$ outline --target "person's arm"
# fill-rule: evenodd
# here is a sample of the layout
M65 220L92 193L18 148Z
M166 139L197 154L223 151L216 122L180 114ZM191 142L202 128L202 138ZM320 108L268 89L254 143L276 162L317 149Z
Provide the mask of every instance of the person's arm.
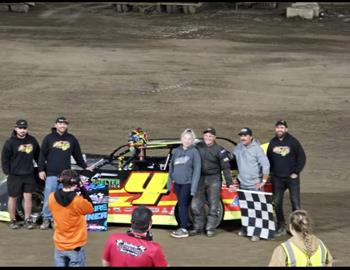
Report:
M327 248L326 261L326 267L332 267L333 265L333 258L331 254Z
M78 141L75 137L73 137L74 143L73 153L72 154L78 166L79 166L84 169L88 168L83 158L79 142Z
M218 156L218 157L220 164L221 169L223 172L223 173L227 187L233 187L233 182L230 165L230 159L228 153L228 152L226 149L222 148L219 153Z
M173 169L173 162L175 158L175 150L174 150L169 164L168 179L167 186L167 190L170 191L172 186L172 181L173 181L172 177Z
M109 262L103 259L102 260L102 266L105 267L109 267L110 266Z
M270 170L270 164L268 159L261 147L260 146L256 148L257 150L257 159L259 164L262 168L263 177L262 182L262 186L261 184L260 189L267 181L269 176Z
M33 156L36 163L38 164L39 157L40 153L40 147L38 142L34 137L34 143L33 141L34 147L34 154Z
M195 151L193 153L193 172L191 186L191 195L194 196L197 190L198 184L200 178L201 172L201 158L198 150L194 148Z
M38 168L39 172L41 172L45 171L46 166L45 163L46 162L49 150L48 141L48 137L45 137L42 143L39 155L38 162Z
M294 148L295 146L296 161L296 165L294 171L298 176L300 173L303 169L305 165L306 161L306 156L303 148L299 141L295 139L294 144L295 144Z
M80 215L84 215L93 213L94 209L93 204L89 201L81 196L77 196L76 210Z
M272 255L268 266L273 267L286 267L287 265L287 257L284 250L283 249L281 245L279 245L279 246L275 248Z
M11 150L10 146L9 141L6 141L4 145L2 150L1 159L2 169L5 175L8 175L10 172L10 164Z

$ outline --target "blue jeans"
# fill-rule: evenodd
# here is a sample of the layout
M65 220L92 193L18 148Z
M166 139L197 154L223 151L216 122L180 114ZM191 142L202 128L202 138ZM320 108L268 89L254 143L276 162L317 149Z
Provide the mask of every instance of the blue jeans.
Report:
M81 267L85 266L86 255L85 254L85 248L81 247L80 251L71 250L67 251L62 251L55 249L54 258L56 267Z
M56 176L48 176L45 181L44 199L44 203L42 213L44 219L48 219L52 220L52 215L49 209L48 205L48 201L50 193L54 192L59 189L58 181L58 177Z
M175 182L175 190L178 202L180 224L179 224L181 228L188 229L188 210L190 203L191 184L176 184Z

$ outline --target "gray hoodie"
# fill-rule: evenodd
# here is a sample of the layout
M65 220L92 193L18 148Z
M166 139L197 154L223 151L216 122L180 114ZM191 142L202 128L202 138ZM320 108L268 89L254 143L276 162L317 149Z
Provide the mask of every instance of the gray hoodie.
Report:
M192 146L187 149L185 151L181 145L174 150L169 169L168 185L167 186L168 190L172 189L171 188L171 183L173 179L176 184L191 184L191 195L194 195L196 193L201 170L201 158L198 150L193 146Z
M238 179L240 182L240 187L250 189L255 188L255 184L260 183L262 179L262 175L269 174L270 170L270 163L262 149L258 140L254 139L250 145L246 146L240 143L235 147L233 153L235 157L237 162L239 175L238 174Z

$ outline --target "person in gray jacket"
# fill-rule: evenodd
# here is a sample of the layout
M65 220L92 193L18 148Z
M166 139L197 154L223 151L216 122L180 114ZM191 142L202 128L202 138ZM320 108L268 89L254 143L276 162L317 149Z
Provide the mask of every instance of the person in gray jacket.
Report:
M201 171L201 160L199 152L194 146L195 134L191 129L186 129L181 135L181 139L182 145L174 150L170 164L167 189L171 190L173 180L175 183L175 192L177 197L179 210L180 227L178 230L171 232L171 236L178 238L189 237L188 226L188 210L191 198L196 193Z
M236 160L238 168L238 173L239 173L237 177L240 184L240 189L246 190L257 191L261 190L266 183L269 176L270 170L270 164L268 159L260 145L259 141L253 138L253 134L251 129L247 127L241 129L238 135L240 136L240 142L234 149L233 154ZM260 237L252 236L251 239L253 241L258 241ZM242 230L239 232L239 236L246 236Z

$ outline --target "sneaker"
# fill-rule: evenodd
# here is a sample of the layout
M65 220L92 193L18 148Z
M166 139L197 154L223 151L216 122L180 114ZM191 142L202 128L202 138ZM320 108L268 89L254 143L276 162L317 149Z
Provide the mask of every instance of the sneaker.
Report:
M216 233L212 230L208 230L206 233L207 237L213 237L215 234Z
M204 233L203 232L202 230L192 229L194 230L190 230L189 233L190 236L200 235Z
M287 232L285 228L286 227L281 227L275 232L274 236L277 237L282 236L287 234Z
M41 230L45 230L49 229L50 225L50 220L46 219L44 219L42 225L41 223L40 228Z
M25 220L24 224L24 228L25 228L29 230L34 229L34 225L33 221L29 218Z
M171 235L173 237L178 238L182 238L189 237L189 234L187 230L183 228L179 228L178 230L171 232L170 236Z
M237 235L243 237L247 235L242 231L239 231L238 233L239 234Z
M261 239L257 236L252 236L251 239L252 242L255 242L260 240Z
M9 228L14 229L19 229L20 227L15 219L11 220L9 224Z

